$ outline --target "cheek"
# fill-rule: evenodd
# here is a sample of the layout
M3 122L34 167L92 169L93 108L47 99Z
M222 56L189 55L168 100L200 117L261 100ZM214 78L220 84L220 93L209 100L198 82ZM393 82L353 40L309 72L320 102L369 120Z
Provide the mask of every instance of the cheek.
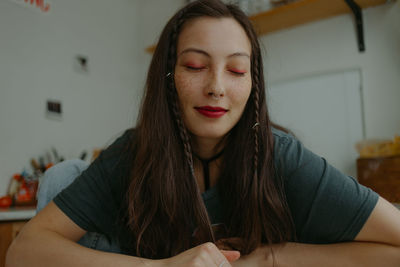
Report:
M174 78L175 80L175 84L178 96L180 102L183 106L189 102L190 102L190 98L193 97L194 94L196 90L195 85L197 84L194 80L193 78L189 77L186 75L179 74L177 73Z
M248 99L251 92L251 88L252 86L251 81L245 81L241 83L236 83L234 86L234 90L231 90L231 96L232 102L241 107L244 108L245 104L246 104Z

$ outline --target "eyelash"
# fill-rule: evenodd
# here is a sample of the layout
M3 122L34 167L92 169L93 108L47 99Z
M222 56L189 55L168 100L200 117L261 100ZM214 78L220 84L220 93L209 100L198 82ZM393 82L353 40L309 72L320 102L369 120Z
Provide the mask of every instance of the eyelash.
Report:
M195 71L199 71L205 68L203 67L198 67L186 66L187 69ZM237 72L230 70L231 73L237 76L243 76L247 73L245 72Z
M241 72L229 71L235 75L239 76L243 76L247 73L245 72Z
M204 67L198 67L186 66L187 69L191 70L195 70L196 71L204 69Z

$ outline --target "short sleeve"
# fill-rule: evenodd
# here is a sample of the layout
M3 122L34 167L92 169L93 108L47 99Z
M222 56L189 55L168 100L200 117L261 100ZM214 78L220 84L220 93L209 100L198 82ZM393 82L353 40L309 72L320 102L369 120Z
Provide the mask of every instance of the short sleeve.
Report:
M274 135L275 146L274 151L275 162L277 166L278 174L282 175L285 182L285 191L296 229L298 241L305 243L314 243L318 244L342 242L354 240L371 213L377 202L379 196L370 189L361 185L353 178L342 173L331 165L323 158L306 149L300 142L290 135L275 130Z
M128 165L127 158L124 152L127 148L132 133L132 129L127 131L98 156L96 160L79 176L66 188L57 195L53 200L56 205L72 220L79 226L87 231L102 233L109 236L113 235L113 230L117 223L116 219L120 208L123 194L123 183L124 179L128 173Z

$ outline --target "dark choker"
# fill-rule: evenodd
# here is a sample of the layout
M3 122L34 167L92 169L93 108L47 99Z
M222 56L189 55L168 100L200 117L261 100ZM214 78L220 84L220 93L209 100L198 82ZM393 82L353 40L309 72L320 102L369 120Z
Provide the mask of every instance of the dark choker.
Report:
M220 157L223 153L223 150L214 156L208 159L204 159L198 156L197 154L193 153L193 155L201 161L203 167L204 181L205 187L205 191L207 191L210 187L210 178L209 167L209 163L215 160Z

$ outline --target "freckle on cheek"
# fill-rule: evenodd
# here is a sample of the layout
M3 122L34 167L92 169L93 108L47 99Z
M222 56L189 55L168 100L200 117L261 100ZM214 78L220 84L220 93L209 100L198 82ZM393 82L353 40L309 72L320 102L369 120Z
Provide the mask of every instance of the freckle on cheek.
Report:
M190 89L193 85L193 81L190 79L185 78L177 80L176 81L175 83L177 87L184 89Z

